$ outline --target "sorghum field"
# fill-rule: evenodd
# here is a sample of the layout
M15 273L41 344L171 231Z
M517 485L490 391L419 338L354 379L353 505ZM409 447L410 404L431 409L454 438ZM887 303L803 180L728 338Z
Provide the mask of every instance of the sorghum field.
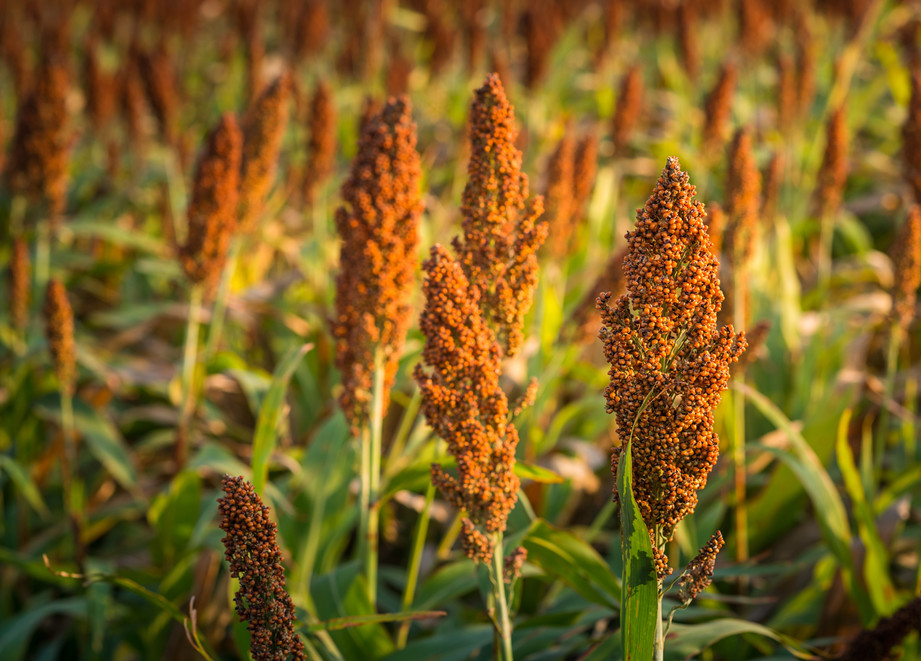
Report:
M379 661L569 660L921 659L921 319L921 2L906 0L2 0L0 23L0 657L3 661L212 659Z

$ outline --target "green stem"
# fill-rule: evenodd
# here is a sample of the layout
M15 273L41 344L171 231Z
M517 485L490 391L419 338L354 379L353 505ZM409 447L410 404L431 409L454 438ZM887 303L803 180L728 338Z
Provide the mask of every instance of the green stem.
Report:
M368 440L367 448L362 451L366 458L367 473L362 476L363 480L367 480L368 486L366 492L368 511L366 518L366 536L363 559L368 587L368 595L372 608L376 610L379 538L381 451L382 443L383 410L385 383L385 364L382 350L378 348L375 352L370 427L370 433L362 437Z
M498 610L497 617L494 621L500 641L499 661L513 661L513 654L511 633L512 629L505 589L502 534L498 533L495 539L492 565L490 569L491 579L496 605Z
M435 494L435 488L433 483L429 481L426 489L425 500L415 531L410 554L410 561L407 573L407 582L404 592L401 606L404 613L411 608L415 595L423 552L431 515L431 507ZM407 642L411 625L411 621L403 621L398 632L396 644L397 649L403 649Z
M893 400L895 389L895 381L898 370L899 355L901 346L902 328L895 322L891 325L887 353L886 373L885 377L883 398L878 427L879 439L874 445L875 449L874 464L877 481L881 478L883 470L883 461L889 434L890 415L889 410L890 404Z
M241 237L237 236L233 240L222 275L212 315L204 353L205 362L213 356L217 349L221 337L226 314L228 294L243 242Z
M420 388L414 388L411 398L405 409L400 426L391 444L384 474L386 478L392 477L400 467L407 441L414 427L422 400Z
M75 424L73 408L73 396L67 387L62 387L60 391L61 403L61 419L64 449L61 466L62 470L62 483L65 507L73 531L76 562L82 574L85 564L85 547L83 537L83 501L76 489L74 474L77 464Z
M663 595L661 593L661 584L660 587L660 593L657 599L657 605L656 626L654 646L654 657L655 661L663 661L664 655L664 648L665 632L663 627L662 606Z
M190 425L197 403L197 396L194 382L198 356L198 348L200 316L204 292L204 287L200 284L196 284L191 287L183 360L182 377L182 399L180 403L180 416L177 431L175 450L175 457L177 472L183 469L187 456Z
M832 255L833 231L833 218L826 212L820 219L820 243L817 266L817 284L820 301L825 301L830 287Z

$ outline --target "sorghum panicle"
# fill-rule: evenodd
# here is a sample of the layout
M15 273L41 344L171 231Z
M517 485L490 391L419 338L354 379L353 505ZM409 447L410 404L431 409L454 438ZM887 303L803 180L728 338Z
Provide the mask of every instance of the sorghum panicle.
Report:
M370 411L375 351L382 351L385 369L385 401L393 382L411 314L410 298L416 262L418 221L423 208L420 190L421 168L416 146L416 131L408 98L391 99L367 124L360 139L358 152L341 193L346 205L337 210L335 220L342 243L340 251L340 272L337 278L335 337L336 341L336 365L341 370L344 389L340 397L340 404L353 428L358 429L367 421Z
M612 134L615 150L620 153L626 148L629 140L638 122L641 113L643 100L643 84L642 71L639 65L633 65L627 72L622 80L617 99L612 126Z
M17 111L16 126L5 171L6 182L13 193L23 195L33 204L46 204L52 219L63 210L67 184L68 143L69 135L65 100L68 88L68 75L65 66L46 56L42 61L29 93L20 103Z
M30 277L29 249L25 240L21 237L16 237L12 243L9 267L9 302L10 316L13 327L20 331L24 330L28 321L31 286Z
M74 321L73 312L64 285L56 279L51 279L47 286L43 312L46 328L46 336L54 370L62 389L67 392L73 392L76 380L76 350L74 338Z
M763 190L761 210L761 216L763 220L769 222L774 220L778 212L780 194L784 176L784 156L782 151L775 151L772 156L769 162L762 178L763 182Z
M84 64L84 82L86 90L86 102L87 112L94 128L98 132L104 132L115 113L117 101L116 95L117 87L114 73L104 70L99 55L99 43L95 40L91 40L87 47Z
M142 150L144 145L144 137L143 125L146 103L143 83L141 79L137 57L129 55L125 59L117 75L118 95L121 112L128 136L128 140L133 150L138 151Z
M678 12L678 23L677 21L679 51L682 65L691 80L696 82L700 69L700 54L697 9L693 3L679 3Z
M253 231L273 180L281 146L288 119L288 105L291 89L291 76L286 72L264 91L249 112L244 124L240 186L240 206L239 217L241 233L248 234Z
M154 51L141 53L139 66L148 100L159 125L164 141L169 144L175 144L178 137L178 115L180 102L178 89L177 74L171 57L165 48L161 46Z
M783 52L777 56L776 66L777 76L777 90L776 94L777 110L777 127L779 131L786 132L791 129L798 109L796 70L793 58Z
M703 141L705 145L712 146L723 141L731 113L737 75L737 68L733 63L727 62L723 65L718 81L707 97L705 103L705 122L703 130Z
M449 474L436 464L432 467L432 480L448 501L466 513L460 535L467 556L478 562L489 563L494 550L491 535L504 531L508 514L516 503L519 481L514 473L515 451L518 441L517 430L510 421L508 400L499 383L502 352L481 311L478 288L471 285L460 264L441 245L435 244L423 266L426 276L423 286L426 302L419 325L426 338L422 361L433 370L430 375L418 364L414 374L420 388L426 419L438 436L446 441L449 451L457 460L457 477Z
M552 247L556 258L563 258L567 255L574 224L577 220L573 214L575 144L571 131L567 129L551 156L548 163L544 196L544 219L554 236Z
M579 140L575 149L572 187L573 191L572 212L574 221L579 222L584 218L587 205L595 183L597 169L598 139L596 132L591 130Z
M611 293L603 293L596 302L604 323L601 333L611 381L605 392L607 412L615 414L621 445L613 450L612 465L615 474L621 451L632 438L633 492L656 548L671 539L676 524L696 507L697 491L703 487L718 455L718 440L713 428L713 412L729 379L729 365L737 359L746 346L744 334L735 335L731 326L717 327L716 319L723 297L719 287L717 259L713 256L704 218L704 206L693 198L696 192L675 157L671 157L644 209L638 210L635 229L627 234L628 250L624 265L628 291L611 305ZM658 576L667 575L666 555L659 548L656 553Z
M712 581L712 575L714 570L716 556L724 545L724 541L720 531L716 531L710 538L707 544L701 549L696 557L688 563L684 574L679 580L679 588L678 599L686 604L693 600L697 595L708 587Z
M921 281L921 208L916 204L911 207L906 221L901 228L893 245L892 255L894 267L894 284L892 294L894 320L903 328L907 328L914 317L917 291Z
M743 127L736 132L729 151L729 160L726 185L726 213L728 221L725 240L728 253L735 269L747 263L753 253L759 229L759 216L761 200L761 175L754 158L750 136Z
M236 611L241 620L246 622L251 637L250 650L254 661L271 661L306 660L303 643L295 631L295 611L293 603L286 589L282 554L276 542L276 525L270 518L270 508L263 504L250 483L241 478L224 475L221 486L225 496L218 499L221 520L220 527L227 535L222 539L231 577L239 579L239 587L234 598Z
M490 74L481 88L476 91L469 124L470 154L467 183L462 196L463 234L452 242L468 281L480 291L480 305L506 356L514 356L521 347L523 317L530 306L537 283L537 252L547 236L547 224L537 221L543 210L542 197L528 198L528 177L521 171L522 153L514 146L517 135L513 112L497 75Z
M911 94L907 117L902 127L902 156L904 164L904 176L914 195L915 202L921 204L921 71L915 69L911 76Z
M179 251L180 262L187 277L194 283L204 283L209 290L215 286L224 267L230 242L237 225L239 180L242 146L242 135L232 114L225 114L207 139L197 165L187 214L188 222L188 233L185 245Z
M881 618L874 628L861 631L851 642L843 654L837 659L841 661L867 661L871 659L882 661L893 661L900 658L895 649L909 634L915 631L921 631L921 596L917 596L900 608L891 616Z
M797 111L800 116L808 115L815 96L817 60L816 54L817 42L813 37L813 33L807 13L799 10L795 15L796 59L796 68L798 73L797 90Z
M305 169L304 186L304 200L309 205L313 205L317 189L331 176L334 165L336 145L335 131L336 117L332 91L327 83L320 81L316 86L310 104L308 124L309 128L308 148L308 161Z
M818 174L816 198L817 215L821 218L827 214L832 215L836 214L841 204L848 172L848 140L845 111L847 106L842 105L829 116L826 128L826 144L822 164Z

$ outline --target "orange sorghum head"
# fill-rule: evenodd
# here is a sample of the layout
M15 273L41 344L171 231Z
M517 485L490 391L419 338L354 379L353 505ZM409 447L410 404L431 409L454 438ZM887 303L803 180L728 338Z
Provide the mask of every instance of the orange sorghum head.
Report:
M54 369L62 389L68 392L73 392L76 379L76 351L74 337L74 324L73 311L68 299L66 289L60 281L53 279L48 282L43 310L46 326L46 335Z
M512 357L519 350L523 337L522 328L524 315L530 306L537 281L537 252L547 236L547 223L537 221L544 208L540 196L528 199L528 177L521 171L522 153L514 146L517 135L512 107L508 101L498 76L490 74L481 88L476 91L469 124L470 152L468 179L462 196L463 236L454 238L453 245L466 277L480 292L480 305L505 354Z
M915 70L911 76L911 94L907 117L902 127L902 156L904 164L904 176L912 190L915 202L921 204L921 71Z
M318 188L329 178L334 168L336 144L335 132L336 116L332 90L326 82L320 81L316 86L311 100L308 123L309 129L308 146L308 161L305 169L304 196L306 202L312 205Z
M737 75L737 68L733 63L728 62L723 65L720 76L716 84L707 97L705 103L705 124L703 130L703 141L705 145L712 146L723 141L731 113Z
M743 268L753 253L758 235L761 189L761 175L754 158L751 139L748 133L743 127L736 132L729 151L729 159L726 184L726 214L728 220L725 239L727 252L735 270Z
M140 55L139 67L149 103L158 122L164 140L169 144L175 144L178 137L178 129L177 125L179 108L180 103L176 71L172 59L167 51L162 46L151 52L145 52Z
M682 65L692 81L697 81L700 69L700 36L697 17L697 7L692 3L685 2L679 4L677 25L678 33L678 44Z
M469 283L460 264L439 244L431 248L431 256L423 265L426 275L423 287L426 303L419 325L426 338L422 361L433 370L429 374L418 364L414 374L420 388L426 419L438 436L445 440L449 451L457 460L457 476L449 474L436 464L432 469L432 480L448 501L466 513L461 533L466 554L477 562L489 562L494 551L492 536L504 531L508 514L516 503L519 481L514 473L515 451L518 441L517 429L510 423L508 400L499 383L501 350L480 308L479 290Z
M65 101L68 88L68 74L65 66L46 56L41 63L29 93L20 103L17 111L16 124L5 172L6 182L13 193L23 195L33 204L46 203L52 219L63 210L67 184L68 144L69 137L66 106Z
M761 217L766 221L770 222L774 220L778 212L779 200L784 177L784 159L783 152L775 150L762 178L763 184L763 190L761 210Z
M237 226L239 179L242 145L242 137L236 121L232 115L226 113L207 139L197 165L187 216L188 224L188 233L185 245L180 250L180 262L187 277L194 283L203 283L210 289L216 284L224 267L230 242Z
M826 144L822 164L817 177L816 204L818 217L836 214L841 204L848 172L848 140L845 109L846 105L841 105L829 117L826 127Z
M662 546L670 539L678 522L695 509L698 490L704 486L718 456L718 440L713 430L713 412L729 379L729 366L745 349L744 335L735 335L731 326L717 328L716 319L723 297L719 287L718 262L712 253L702 204L694 199L695 190L675 157L671 157L644 209L638 210L635 229L627 234L628 250L624 265L628 291L611 305L611 293L603 293L596 302L603 319L602 337L611 380L605 391L608 413L614 412L622 445L613 451L612 466L615 470L622 449L632 437L633 492L651 535L657 529Z
M251 637L250 650L254 661L273 661L306 660L303 644L295 630L296 615L293 603L286 589L282 554L276 542L276 525L270 518L270 508L263 503L250 484L242 478L224 475L222 482L223 497L219 498L220 527L227 535L222 539L231 577L239 579L239 587L234 598L236 611L241 620L246 622Z
M272 183L288 118L288 105L291 89L291 76L286 72L263 92L250 110L243 126L243 145L240 181L240 206L239 217L241 233L249 233L253 231Z
M9 277L10 315L13 327L21 331L25 329L28 321L31 285L30 279L29 249L25 240L21 237L17 237L13 240L12 245L9 268Z
M915 306L918 287L921 283L921 208L916 204L911 207L906 221L901 228L893 245L892 255L894 266L894 284L892 293L893 305L893 316L899 325L906 329L915 315Z
M408 99L401 97L389 100L380 112L370 119L363 131L349 177L343 185L342 195L346 205L337 210L335 220L342 242L340 250L340 272L337 278L335 337L336 341L336 364L342 373L343 390L339 402L353 428L361 427L369 415L375 351L382 351L385 370L385 394L392 385L411 315L410 298L416 261L418 221L423 208L420 190L421 168L416 146L416 131Z
M556 258L563 258L567 256L571 237L576 219L573 215L575 141L568 127L550 158L547 167L545 191L543 196L545 209L544 219L554 236L554 241L551 247Z
M637 124L641 114L643 99L643 84L642 71L639 65L634 65L628 71L622 80L616 104L612 127L612 135L616 152L622 152L626 147L633 131Z
M724 541L720 531L716 531L710 538L707 544L701 549L696 557L688 563L684 575L680 578L678 598L681 602L688 603L709 586L712 580L716 556L724 545Z
M572 187L573 191L572 213L575 222L579 222L585 217L585 211L595 183L597 169L598 139L596 132L592 129L582 137L578 142L575 150Z

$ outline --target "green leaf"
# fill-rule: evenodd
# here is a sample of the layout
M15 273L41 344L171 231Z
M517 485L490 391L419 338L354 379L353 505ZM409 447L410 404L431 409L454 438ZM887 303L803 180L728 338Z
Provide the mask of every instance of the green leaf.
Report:
M47 516L49 512L42 498L41 493L22 466L14 459L6 455L0 455L0 468L8 475L15 486L22 494L25 499L34 510L43 517Z
M85 617L87 609L87 600L82 597L72 597L52 601L29 609L12 617L5 618L0 627L0 657L6 661L17 661L24 658L28 648L29 642L36 628L47 618L53 615L62 615L77 619ZM59 629L64 627L60 623L55 626Z
M807 652L803 646L794 640L760 624L732 618L726 618L692 625L673 624L666 639L665 656L666 661L681 661L694 657L706 649L724 638L748 633L767 637L780 643L795 657L801 659L812 659L816 657Z
M528 479L536 482L548 484L562 483L564 481L562 477L549 469L533 464L528 464L517 461L514 465L514 473L521 479Z
M528 552L528 561L542 568L547 574L558 578L584 598L594 603L616 609L621 598L621 586L605 561L591 546L568 531L558 529L542 519L537 519L532 524L522 544Z
M473 655L491 644L493 637L493 625L473 625L462 629L445 633L411 642L403 649L384 657L381 661L463 661L474 658L482 658Z
M409 611L409 612L354 616L347 616L311 624L307 628L308 632L329 631L335 631L353 627L358 627L370 624L396 622L424 620L444 617L447 613L443 611Z
M656 575L651 540L632 491L632 473L631 438L618 462L617 481L618 494L621 505L621 522L623 571L622 586L625 591L621 607L621 636L623 652L625 660L647 661L653 656L658 608L658 583Z
M252 469L254 490L261 495L263 492L268 473L268 462L275 447L277 438L276 433L282 414L285 395L290 378L301 359L313 346L307 343L298 347L293 347L281 360L273 375L273 382L266 395L259 413L253 445Z

